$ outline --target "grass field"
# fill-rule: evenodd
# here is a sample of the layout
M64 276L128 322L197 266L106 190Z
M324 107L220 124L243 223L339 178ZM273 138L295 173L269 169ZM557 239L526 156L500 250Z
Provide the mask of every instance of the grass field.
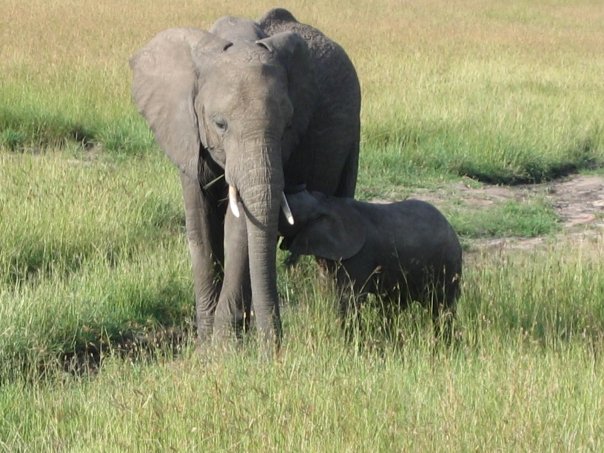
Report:
M156 145L130 100L129 55L159 30L175 26L207 27L223 14L256 17L273 5L265 2L172 2L142 10L138 1L0 1L0 231L0 451L136 451L140 450L269 451L600 451L604 445L604 382L602 378L604 335L604 238L601 231L581 240L563 235L554 207L539 195L475 210L453 200L440 206L459 232L467 250L455 348L435 346L427 314L416 308L401 314L388 329L370 305L364 311L365 333L349 345L339 327L331 292L309 259L292 272L279 268L279 290L284 303L284 351L278 360L269 364L258 357L251 337L235 352L198 354L192 337L193 295L178 174ZM421 1L283 2L302 21L314 24L343 45L357 67L363 90L362 133L359 198L402 198L416 189L436 189L462 180L470 184L539 182L576 171L600 171L604 163L604 8L596 1ZM473 245L476 238L538 235L550 238L545 247L522 251L481 249ZM371 23L371 31L359 32L361 23Z

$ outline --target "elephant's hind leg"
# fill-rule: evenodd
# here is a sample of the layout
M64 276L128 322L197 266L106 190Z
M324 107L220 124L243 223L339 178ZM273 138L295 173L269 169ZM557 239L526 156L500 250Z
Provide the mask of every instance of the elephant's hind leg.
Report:
M352 147L352 149L344 165L339 182L334 195L338 197L353 197L355 193L358 173L358 162L359 158L358 151L358 143L355 143Z

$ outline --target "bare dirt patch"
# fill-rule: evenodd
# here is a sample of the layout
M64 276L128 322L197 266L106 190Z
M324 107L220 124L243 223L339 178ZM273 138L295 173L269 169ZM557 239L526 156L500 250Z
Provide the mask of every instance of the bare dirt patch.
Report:
M604 175L573 175L562 179L540 184L508 186L481 184L469 179L435 189L416 189L409 196L429 201L440 207L453 202L471 208L487 207L513 200L520 201L535 197L541 197L549 202L560 219L562 230L556 235L578 240L584 238L597 236L604 233ZM543 237L527 238L509 237L501 238L480 239L472 241L472 245L479 249L492 247L529 249L544 243L547 239Z

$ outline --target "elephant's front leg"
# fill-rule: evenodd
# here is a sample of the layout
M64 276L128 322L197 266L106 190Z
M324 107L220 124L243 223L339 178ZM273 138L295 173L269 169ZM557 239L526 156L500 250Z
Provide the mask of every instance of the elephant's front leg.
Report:
M221 272L220 268L223 256L222 243L222 215L218 207L211 204L202 193L199 182L182 174L181 178L184 200L187 236L190 250L196 303L196 320L199 340L203 343L211 339L213 331L214 317L221 285Z
M217 341L221 341L235 337L240 338L243 331L249 327L252 295L251 290L247 234L245 217L243 215L238 218L233 215L229 208L225 219L224 238L225 262L223 284L215 315L215 329L214 336Z

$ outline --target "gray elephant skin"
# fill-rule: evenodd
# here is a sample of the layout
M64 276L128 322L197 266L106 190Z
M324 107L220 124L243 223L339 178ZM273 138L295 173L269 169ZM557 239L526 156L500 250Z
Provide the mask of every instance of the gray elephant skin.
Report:
M341 309L346 313L352 300L358 302L368 293L378 294L387 301L405 306L411 301L418 301L431 308L434 319L446 313L448 323L453 318L457 298L460 292L460 280L462 272L462 250L458 237L449 223L439 210L429 203L412 199L386 204L361 202L350 198L339 198L314 192L302 191L287 197L296 223L292 226L283 227L284 238L280 247L290 250L293 255L313 255L325 262L329 271L334 274L341 293Z
M305 184L311 189L330 195L353 196L356 185L360 127L360 87L354 67L343 49L315 28L298 22L291 13L283 9L272 9L256 22L234 17L222 17L208 31L186 28L163 30L132 56L130 63L133 73L133 100L150 126L158 143L180 171L196 300L196 319L199 338L203 341L212 337L231 336L245 328L252 302L261 339L272 348L279 345L282 333L277 290L276 251L282 194L290 187Z

